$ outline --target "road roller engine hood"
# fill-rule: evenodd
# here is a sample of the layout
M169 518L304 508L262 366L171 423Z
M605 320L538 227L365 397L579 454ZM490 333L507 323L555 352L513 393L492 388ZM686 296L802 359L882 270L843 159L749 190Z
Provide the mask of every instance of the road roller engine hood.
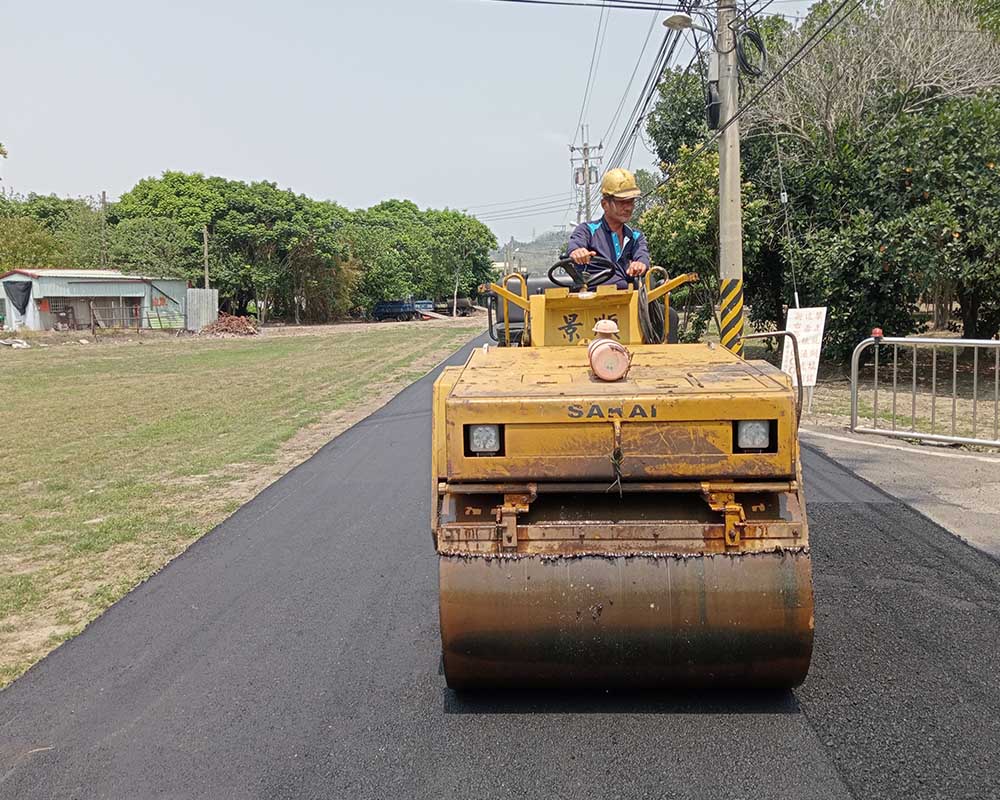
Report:
M717 345L631 346L632 362L625 379L609 382L598 379L589 366L586 347L476 349L464 367L448 369L440 384L437 401L445 419L442 469L450 481L538 481L763 480L795 478L797 455L795 398L787 375L764 361L744 361Z

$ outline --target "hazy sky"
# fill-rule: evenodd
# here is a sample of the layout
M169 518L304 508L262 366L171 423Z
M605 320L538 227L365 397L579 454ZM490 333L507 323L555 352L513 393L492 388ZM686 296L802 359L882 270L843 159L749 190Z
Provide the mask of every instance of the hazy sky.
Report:
M282 1L42 2L0 0L0 45L6 62L0 89L0 138L11 155L0 163L0 186L9 191L117 197L142 178L170 170L196 171L243 180L267 179L292 190L357 208L391 197L412 198L419 206L465 208L487 214L506 201L559 202L559 198L527 199L570 193L569 142L573 140L600 11L593 9L457 0ZM624 109L631 109L663 33L662 12L612 11L587 116L595 142L607 129L652 23L652 36ZM523 238L575 218L575 211L562 210L489 223L500 239ZM807 1L776 0L771 9L793 14L809 6ZM647 166L653 161L639 142L633 166ZM677 60L686 66L691 52L687 47Z

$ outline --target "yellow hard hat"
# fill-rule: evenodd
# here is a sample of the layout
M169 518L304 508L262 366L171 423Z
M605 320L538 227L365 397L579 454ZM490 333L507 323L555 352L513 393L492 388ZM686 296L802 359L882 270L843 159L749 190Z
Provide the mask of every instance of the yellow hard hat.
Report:
M624 199L636 198L642 194L637 185L635 177L630 171L620 168L615 168L605 173L601 186L601 195Z

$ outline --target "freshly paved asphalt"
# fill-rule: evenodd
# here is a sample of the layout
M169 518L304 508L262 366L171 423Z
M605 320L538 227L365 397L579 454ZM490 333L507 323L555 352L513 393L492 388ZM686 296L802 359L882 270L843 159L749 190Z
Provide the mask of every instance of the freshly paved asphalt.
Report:
M515 693L468 699L449 692L439 671L435 560L429 532L429 376L280 480L0 695L0 798L588 798L1000 798L1000 565L812 450L805 454L816 589L816 647L809 679L795 692L661 695Z

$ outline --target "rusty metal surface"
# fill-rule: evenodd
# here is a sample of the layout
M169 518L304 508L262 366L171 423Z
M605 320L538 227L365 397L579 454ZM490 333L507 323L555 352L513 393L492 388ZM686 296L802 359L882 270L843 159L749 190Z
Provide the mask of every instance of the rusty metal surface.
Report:
M607 493L609 485L605 482L537 482L513 484L499 483L442 483L438 484L438 492L479 494L492 493L531 492L535 494L552 493ZM701 490L702 481L658 481L654 482L622 482L622 491L626 493L676 492L682 493ZM796 491L798 487L796 481L772 482L726 482L712 482L711 486L721 491L742 492L765 492L772 493Z
M712 392L790 393L790 382L785 373L742 360L725 349L704 344L638 345L629 348L634 354L632 367L626 380L613 386L594 379L588 368L586 346L559 347L495 348L473 351L456 392L455 397L504 397L545 396L560 393L559 385L569 384L575 390L608 395L652 393L667 394L702 394Z
M445 672L450 687L461 689L493 687L624 687L647 688L751 686L756 687L788 687L800 684L809 669L813 634L813 606L810 557L807 549L769 553L683 557L671 556L496 557L440 556L440 621Z
M440 395L444 408L436 410L435 437L440 446L437 477L463 481L547 480L552 481L727 479L791 478L797 453L795 397L784 374L743 361L725 350L699 345L636 346L631 369L625 379L614 383L599 381L590 374L585 347L499 348L475 351L459 374L443 378ZM744 419L774 420L777 444L773 451L749 454L734 452L734 421ZM472 424L504 425L504 452L486 458L466 452L465 429ZM621 459L611 459L620 449Z

